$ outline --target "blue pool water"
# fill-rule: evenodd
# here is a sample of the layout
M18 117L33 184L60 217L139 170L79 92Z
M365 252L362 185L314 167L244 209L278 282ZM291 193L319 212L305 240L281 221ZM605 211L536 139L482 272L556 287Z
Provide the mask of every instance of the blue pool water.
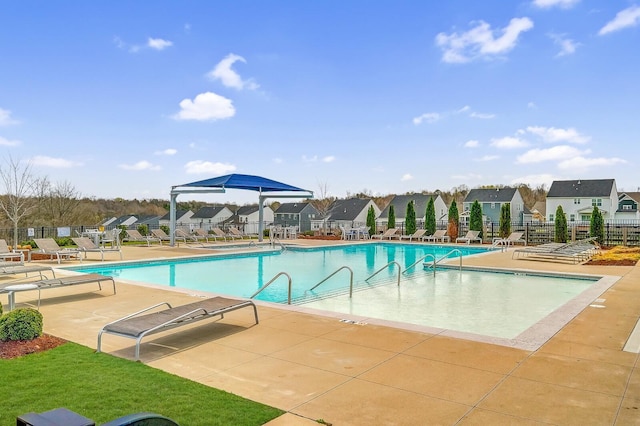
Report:
M304 297L307 290L343 266L349 266L354 272L354 283L361 283L378 269L392 261L400 262L403 270L424 256L431 255L439 259L452 251L453 247L428 245L379 243L317 248L289 248L284 251L261 251L249 253L181 259L112 264L101 266L94 265L70 268L79 272L98 273L123 279L217 293L248 298L280 272L286 272L292 279L292 299ZM287 301L287 277L282 277L258 295L256 299L280 303ZM349 288L349 275L345 270L321 285L320 291L328 292ZM488 249L472 247L461 247L449 257L482 253ZM397 276L397 266L376 275L375 282ZM422 269L421 263L412 269Z
M98 273L126 280L190 289L246 298L250 297L281 272L286 272L292 279L292 298L296 304L320 310L464 332L500 338L513 339L593 285L597 278L573 277L528 273L499 273L495 271L473 271L456 268L438 267L436 273L423 267L422 257L437 258L475 255L486 252L485 248L409 244L377 243L315 248L290 248L284 251L263 251L192 258L84 266L69 268L81 272ZM260 300L282 303L288 301L287 277L281 276L255 298ZM354 293L349 297L349 271L343 269L311 292L310 289L343 266L347 266L353 271ZM370 279L366 279L392 261L399 263L402 270L401 285L397 286L398 268L395 263Z

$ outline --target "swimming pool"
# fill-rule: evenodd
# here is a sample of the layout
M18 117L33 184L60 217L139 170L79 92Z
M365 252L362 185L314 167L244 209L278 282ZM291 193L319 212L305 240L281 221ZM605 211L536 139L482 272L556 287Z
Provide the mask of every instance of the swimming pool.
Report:
M120 263L74 267L75 271L105 274L120 279L249 298L280 272L286 272L292 279L292 297L298 306L360 318L365 321L380 320L485 336L498 339L531 339L525 333L569 302L586 293L589 301L594 299L587 293L599 277L573 276L481 270L470 270L439 266L436 273L423 267L422 258L459 257L457 250L464 256L486 254L487 248L385 243L375 243L314 248L290 248L285 251L263 251L181 259ZM255 298L259 300L282 303L287 301L287 279L281 276ZM347 265L353 271L354 297L349 297L350 272L339 269ZM337 273L314 290L309 290L337 270ZM401 284L397 285L398 267L396 261L402 269ZM366 279L381 269L381 273L370 279Z

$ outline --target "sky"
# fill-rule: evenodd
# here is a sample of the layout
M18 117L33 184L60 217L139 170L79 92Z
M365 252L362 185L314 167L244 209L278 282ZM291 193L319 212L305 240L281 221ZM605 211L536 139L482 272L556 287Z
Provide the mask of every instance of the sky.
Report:
M361 192L383 195L489 185L550 185L554 180L615 178L619 192L640 189L640 107L640 0L432 0L220 1L64 1L0 0L0 168L14 158L54 183L69 182L83 197L168 200L170 187L231 173L261 176L339 199ZM224 194L179 197L217 202L253 203L258 200L255 192L231 190Z

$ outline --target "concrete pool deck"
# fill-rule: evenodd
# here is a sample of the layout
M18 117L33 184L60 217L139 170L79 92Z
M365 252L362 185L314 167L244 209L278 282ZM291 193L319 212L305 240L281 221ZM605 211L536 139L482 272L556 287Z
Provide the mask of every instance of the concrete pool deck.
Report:
M617 425L640 424L640 373L639 354L621 351L640 317L640 267L603 267L511 259L511 252L497 252L463 260L464 265L617 276L621 278L537 350L532 351L375 324L344 323L335 318L259 303L260 324L254 326L251 310L240 310L226 314L224 320L203 322L168 333L151 336L142 343L141 360L150 366L288 411L269 425L314 425L319 420L336 425L495 424L580 424ZM98 330L108 322L163 300L180 305L194 300L195 293L118 282L118 294L78 287L44 290L41 308L46 332L95 349ZM123 247L125 260L182 256L203 252L183 245L179 247ZM105 335L102 350L113 355L133 359L133 340ZM37 292L20 292L16 304L33 303ZM327 244L311 240L296 240L301 244Z

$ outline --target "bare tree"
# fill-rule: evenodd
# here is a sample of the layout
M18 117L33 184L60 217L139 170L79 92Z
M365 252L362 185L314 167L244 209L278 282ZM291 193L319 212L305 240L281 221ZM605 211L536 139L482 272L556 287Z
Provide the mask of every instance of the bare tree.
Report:
M20 221L34 209L37 205L37 201L35 197L39 180L32 174L31 162L24 163L9 156L6 160L4 165L0 165L0 175L5 187L5 191L4 195L0 196L0 208L7 216L12 223L14 229L13 244L18 245L18 228Z
M328 185L326 182L322 183L318 182L319 189L318 194L318 198L309 201L318 212L320 216L323 221L323 228L326 228L326 221L330 214L331 205L333 204L336 198L328 195Z
M64 181L53 184L45 177L39 181L35 188L38 192L37 197L39 201L38 205L39 217L49 226L72 225L81 217L81 212L78 208L80 204L80 194L72 184L68 181Z

